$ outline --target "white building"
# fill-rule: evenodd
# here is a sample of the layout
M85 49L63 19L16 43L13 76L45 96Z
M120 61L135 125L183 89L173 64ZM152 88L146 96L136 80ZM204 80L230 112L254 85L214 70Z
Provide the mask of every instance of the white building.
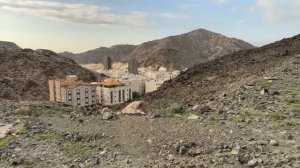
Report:
M123 103L129 101L127 100L131 100L133 96L131 87L128 85L123 84L116 80L110 80L112 81L107 81L101 82L97 84L96 92L97 98L97 102L105 106L111 106Z
M80 107L91 106L96 105L96 86L94 85L83 83L82 84L66 85L62 85L61 89L62 101L64 103L68 105L75 106L82 106Z
M126 85L129 85L131 88L133 93L138 93L140 95L144 95L145 93L145 82L148 80L146 79L148 78L144 77L138 75L128 74L122 77L120 81Z

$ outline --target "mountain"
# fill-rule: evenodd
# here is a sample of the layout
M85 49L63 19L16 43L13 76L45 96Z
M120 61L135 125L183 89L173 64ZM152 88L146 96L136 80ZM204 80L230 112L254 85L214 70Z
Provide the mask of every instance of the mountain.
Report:
M137 59L139 63L143 66L153 66L157 68L162 66L173 69L181 70L199 63L203 63L214 59L226 54L245 49L255 48L252 45L241 40L226 37L220 34L214 33L203 29L199 29L194 31L184 34L177 36L168 37L163 39L147 42L140 45L131 53L131 57Z
M63 78L67 75L78 75L81 80L87 81L91 81L96 80L96 75L90 71L82 67L77 64L72 60L68 58L63 57L51 51L47 50L36 50L36 51L29 49L19 49L17 50L0 50L0 88L1 86L0 94L0 98L16 100L16 99L27 100L48 100L48 80L58 78Z
M0 50L12 50L21 49L19 46L14 43L10 42L2 41L0 41Z
M155 106L166 106L175 102L187 106L195 104L205 104L208 102L214 102L219 103L224 101L218 98L228 95L230 91L233 90L233 95L236 91L242 93L245 91L243 90L238 91L241 87L256 87L258 91L263 86L268 86L268 89L273 88L269 86L277 84L279 89L274 91L284 90L298 86L297 81L300 74L297 66L299 63L300 55L300 35L292 37L258 48L240 51L224 56L208 62L196 65L183 72L175 79L166 82L156 91L147 95L145 99ZM273 83L265 79L265 77L274 77L275 79L280 78ZM235 95L235 99L239 98L240 95ZM278 84L281 81L282 85Z
M102 63L105 56L110 56L114 62L126 62L129 58L130 53L135 49L135 46L133 45L116 45L109 48L103 47L102 47L79 54L75 54L70 52L64 52L59 54L61 55L70 58L74 60L79 64L101 63Z
M190 67L198 63L203 63L212 60L221 56L227 54L241 50L246 49L254 48L254 46L248 43L238 39L225 37L225 36L202 29L199 29L188 33L176 36L173 36L162 39L147 42L137 46L127 45L119 45L108 48L103 47L79 54L65 53L61 53L61 55L74 59L78 64L95 63L102 63L103 57L106 56L111 56L114 62L126 62L130 58L136 58L139 64L144 67L151 66L157 68L162 66L173 69L182 70L188 67Z

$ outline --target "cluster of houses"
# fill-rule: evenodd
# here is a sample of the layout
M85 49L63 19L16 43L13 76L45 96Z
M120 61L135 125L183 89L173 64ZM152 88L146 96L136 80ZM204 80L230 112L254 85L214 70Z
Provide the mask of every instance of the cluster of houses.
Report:
M83 81L79 80L77 76L68 76L64 79L49 80L49 91L50 101L59 102L72 106L81 106L81 107L98 105L99 104L105 106L112 106L126 102L134 98L156 90L161 86L163 82L171 79L177 76L180 72L168 72L166 68L160 68L160 70L156 72L149 72L143 75L144 76L132 73L128 73L120 77L109 78L99 82L84 83ZM133 61L133 66L132 70L138 70Z
M91 106L99 104L106 106L110 106L118 104L123 103L133 98L133 92L131 86L121 82L117 80L110 80L106 81L89 83L85 83L79 80L77 76L68 76L64 79L49 80L49 91L50 101L60 102L72 106L80 106L82 107L87 106Z

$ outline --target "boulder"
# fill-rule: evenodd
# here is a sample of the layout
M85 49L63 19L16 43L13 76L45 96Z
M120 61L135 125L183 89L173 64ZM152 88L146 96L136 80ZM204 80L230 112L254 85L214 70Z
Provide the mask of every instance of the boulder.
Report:
M104 120L108 120L113 118L113 113L111 112L104 112L102 118Z
M136 101L134 102L133 102L126 107L121 111L124 114L144 114L148 112L148 107L146 103L147 102L141 101Z

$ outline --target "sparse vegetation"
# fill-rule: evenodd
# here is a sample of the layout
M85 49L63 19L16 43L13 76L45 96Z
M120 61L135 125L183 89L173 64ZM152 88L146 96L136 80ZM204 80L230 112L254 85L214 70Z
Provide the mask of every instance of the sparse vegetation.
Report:
M232 117L231 120L231 121L237 123L246 121L244 120L246 119L242 116L240 115L236 115Z
M37 136L37 140L43 140L52 141L58 138L59 136L59 134L58 133L54 131L48 130L47 132L40 134Z
M273 112L269 114L270 119L274 121L278 121L286 119L288 117L282 112Z
M91 148L89 145L82 142L69 142L71 143L67 143L63 145L62 149L63 153L69 157L78 156L76 155L84 156L88 156L93 153L93 151L96 149Z
M212 121L219 121L223 118L221 116L216 113L213 113L213 114L209 116L209 120Z
M4 148L12 143L16 140L16 137L12 136L8 136L3 139L0 139L0 150Z

